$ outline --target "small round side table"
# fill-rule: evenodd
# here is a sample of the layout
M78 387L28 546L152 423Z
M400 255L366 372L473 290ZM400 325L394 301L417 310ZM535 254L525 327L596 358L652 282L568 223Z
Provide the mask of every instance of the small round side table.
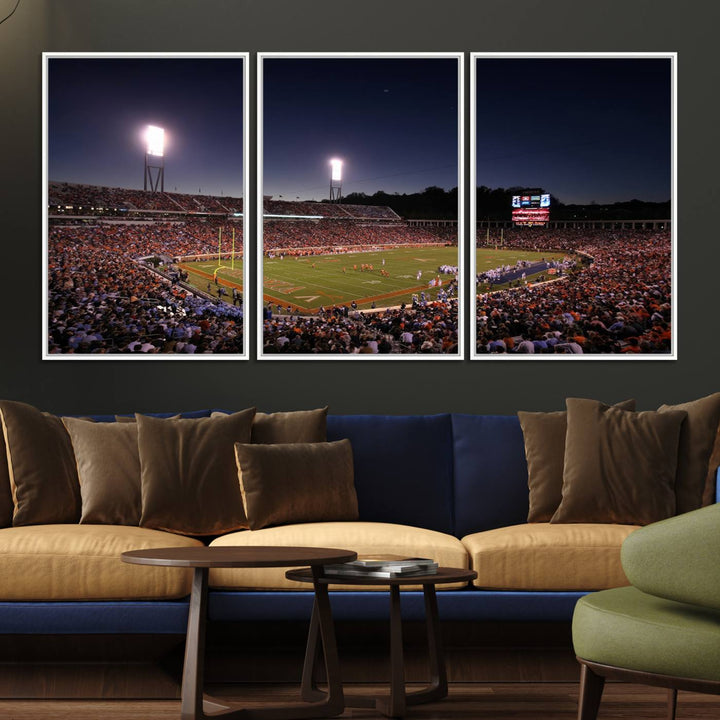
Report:
M439 618L435 587L439 584L471 581L477 577L477 572L457 568L439 567L436 574L420 575L390 578L333 575L318 578L315 569L299 569L286 572L286 577L294 581L313 582L315 586L341 585L360 586L390 586L390 661L391 671L389 696L377 698L349 695L344 696L347 707L373 707L388 717L404 717L407 706L438 700L446 697L448 692L445 660L440 638ZM409 693L405 691L400 586L423 585L431 682L426 688ZM321 628L321 609L316 601L313 610L302 682L303 699L316 701L327 694L318 689L315 679L315 671L320 649L318 639Z
M292 720L333 717L342 713L345 707L331 610L326 583L321 582L322 565L347 562L356 559L356 553L348 550L324 548L247 546L249 547L223 547L165 548L124 552L121 557L122 561L134 564L193 568L194 572L189 612L181 695L181 720L206 720L221 717L231 720ZM221 703L203 697L208 581L209 568L293 567L309 565L307 582L313 582L315 593L313 624L316 646L318 633L321 638L328 682L328 691L317 701L255 709L244 709L236 704Z

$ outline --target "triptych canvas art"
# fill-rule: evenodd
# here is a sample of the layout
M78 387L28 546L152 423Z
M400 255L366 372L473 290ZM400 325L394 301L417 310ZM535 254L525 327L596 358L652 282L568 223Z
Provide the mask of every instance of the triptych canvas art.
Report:
M352 360L676 359L677 313L675 198L675 55L671 53L579 54L387 53L307 54L259 53L256 78L250 78L248 53L178 54L49 54L44 55L44 278L43 355L44 359L309 359ZM257 176L249 177L250 145L257 147ZM249 116L251 81L258 116ZM466 99L465 72L468 59L470 92Z

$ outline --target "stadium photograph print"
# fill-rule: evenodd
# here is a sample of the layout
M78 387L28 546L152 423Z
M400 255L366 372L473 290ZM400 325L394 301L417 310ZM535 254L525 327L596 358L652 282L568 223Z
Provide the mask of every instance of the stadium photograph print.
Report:
M677 359L676 53L471 54L471 234L475 308L471 315L471 359L670 360Z
M463 215L463 53L298 53L259 53L258 60L258 355L259 359L462 359Z
M247 53L175 53L169 54L43 53L43 200L44 240L43 359L229 359L247 359L245 296L247 286L245 189L247 180L248 123L244 120L248 108Z

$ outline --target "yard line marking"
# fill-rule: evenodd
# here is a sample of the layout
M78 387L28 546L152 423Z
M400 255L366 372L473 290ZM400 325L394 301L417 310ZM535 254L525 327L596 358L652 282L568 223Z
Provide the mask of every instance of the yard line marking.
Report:
M415 293L428 289L425 285L416 287L405 289L373 296L354 299L359 304L388 299L409 293ZM271 302L281 306L290 304L296 310L301 313L313 314L317 314L317 308L306 308L286 301L282 301L270 295L263 294L263 298L265 302ZM338 306L351 306L352 300L335 304Z

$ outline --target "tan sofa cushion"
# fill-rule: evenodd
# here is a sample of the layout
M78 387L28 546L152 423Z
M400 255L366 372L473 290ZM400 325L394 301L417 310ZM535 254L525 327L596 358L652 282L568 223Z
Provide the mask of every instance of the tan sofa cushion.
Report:
M532 523L490 530L465 536L462 540L470 555L471 568L479 574L473 584L480 588L493 589L540 591L600 590L629 584L620 564L620 549L623 541L638 526L605 524L566 524Z
M128 564L121 561L120 556L123 551L175 546L182 547L203 546L200 541L159 531L126 526L56 524L0 529L0 601L122 600L167 599L184 597L190 592L192 571L178 568L148 567Z
M389 554L407 557L425 557L433 559L443 566L467 569L468 565L468 554L458 538L435 531L408 526L384 523L364 522L324 522L299 524L233 533L214 540L210 547L227 546L246 546L279 545L346 549L356 551L360 557ZM210 588L309 590L308 584L289 581L285 577L286 568L258 569L213 569L210 573ZM358 590L352 586L331 585L329 589L342 590ZM438 585L438 590L460 587L464 584ZM364 586L362 590L384 590L384 586Z

